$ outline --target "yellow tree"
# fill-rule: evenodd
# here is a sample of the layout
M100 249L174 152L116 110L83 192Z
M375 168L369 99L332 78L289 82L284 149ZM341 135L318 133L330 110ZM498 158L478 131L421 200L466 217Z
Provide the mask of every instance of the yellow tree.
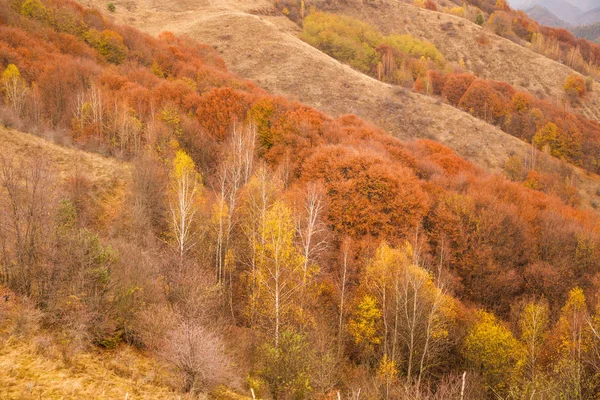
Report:
M241 227L247 243L247 250L240 252L240 261L248 270L246 274L247 303L247 316L252 327L255 323L257 318L258 292L258 280L259 266L264 264L265 252L265 238L263 234L268 212L281 190L281 183L277 180L272 178L269 172L264 166L260 166L243 189L241 212L242 216Z
M550 122L536 132L531 142L538 148L549 153L554 156L558 156L561 155L557 153L557 141L559 134L559 129L557 125L551 122Z
M491 392L501 395L509 389L509 384L521 355L520 345L511 332L499 322L493 314L480 310L477 314L477 320L469 330L465 340L463 352L465 357L476 370L480 372Z
M6 101L15 112L17 115L21 115L25 102L26 95L28 90L26 82L21 76L20 72L16 65L10 63L2 73L1 78L2 90L5 96Z
M348 330L354 339L355 344L359 345L368 358L374 353L374 347L380 345L382 341L380 328L382 313L378 306L377 301L373 296L366 294L357 305L348 323Z
M196 216L202 201L202 180L200 175L196 172L195 165L191 157L182 150L178 150L176 154L173 163L171 174L171 187L170 200L169 204L171 217L171 227L174 243L180 262L180 266L179 275L182 272L184 257L195 244L197 237L197 233L193 228Z
M590 342L591 331L587 322L589 319L587 308L586 299L582 289L576 287L569 292L568 300L561 310L560 318L556 326L555 337L558 341L559 359L556 365L556 373L561 393L565 398L578 399L583 398L584 384L586 379L584 367L584 357Z
M456 318L455 302L445 291L443 286L436 285L436 279L422 267L415 263L412 247L407 243L402 247L395 249L384 243L378 249L375 256L366 267L361 280L361 288L376 300L377 308L381 310L381 320L383 344L383 354L397 365L404 365L408 384L415 384L417 388L430 366L436 363L448 343L449 332Z
M303 271L303 258L294 244L295 228L290 209L282 201L276 201L268 210L265 217L265 222L261 233L262 239L256 244L260 247L257 251L264 255L257 265L258 299L258 305L257 310L267 330L271 332L276 347L278 347L282 327L292 322L294 315L298 313L298 294L302 285Z
M549 321L549 310L547 301L532 301L525 305L519 314L518 324L521 332L521 341L524 345L524 361L523 365L525 378L525 385L523 389L525 393L531 392L531 396L536 391L540 389L539 377L540 373L539 359L545 340L546 331Z
M218 199L213 211L213 229L215 233L215 268L217 282L221 283L225 280L224 269L225 257L230 251L231 234L235 224L234 216L238 205L239 191L250 179L253 168L256 137L256 129L255 125L243 126L234 125L227 146L226 155L217 175L218 181Z

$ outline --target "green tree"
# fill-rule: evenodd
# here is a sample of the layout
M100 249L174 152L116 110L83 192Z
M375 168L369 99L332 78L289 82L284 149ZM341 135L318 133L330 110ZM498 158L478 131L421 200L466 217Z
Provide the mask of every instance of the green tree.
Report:
M309 397L311 391L310 370L310 362L312 355L310 344L305 335L297 333L291 330L285 330L281 333L278 345L267 344L263 345L261 350L261 366L259 372L260 377L266 382L268 386L273 399L304 399Z
M478 13L475 19L475 23L480 26L482 26L484 23L485 22L484 17L481 13Z

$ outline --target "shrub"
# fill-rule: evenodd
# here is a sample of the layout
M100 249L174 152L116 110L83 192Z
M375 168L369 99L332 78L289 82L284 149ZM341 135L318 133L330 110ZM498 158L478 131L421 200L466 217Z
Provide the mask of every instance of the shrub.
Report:
M301 38L308 43L335 58L348 64L364 73L368 73L377 65L380 60L376 47L382 42L382 35L367 24L354 18L319 12L314 12L305 18Z
M268 386L272 396L276 399L285 398L307 398L311 390L310 379L310 362L311 348L306 336L287 330L282 333L278 346L274 346L270 344L264 344L261 349L261 353L262 367L260 371L261 376Z
M439 72L434 70L430 70L427 74L427 78L429 82L430 93L437 95L441 95L444 87L445 79L443 75Z
M478 13L475 19L475 23L480 26L482 26L483 25L485 21L483 15L480 13Z
M571 97L575 97L582 98L586 93L587 89L586 82L584 78L577 74L571 74L566 80L564 84L564 89L567 95Z
M505 12L495 11L490 17L488 21L488 25L493 32L500 36L511 39L511 38L516 37L512 29L512 20L509 14Z
M458 105L461 99L469 87L473 82L477 78L470 74L451 74L447 75L442 93L443 97L445 97L449 104L456 106Z
M366 23L350 17L318 12L313 12L304 19L302 39L308 43L340 61L347 63L361 72L377 75L378 67L381 61L384 75L391 76L393 71L408 58L417 58L416 62L430 60L442 67L445 61L441 52L431 43L417 39L410 35L393 35L385 36Z
M20 14L40 21L45 21L49 18L49 13L47 9L44 5L40 0L25 0L22 4L20 10Z
M429 10L436 11L438 11L436 4L431 0L425 0L424 5L425 8Z
M95 49L109 62L115 64L121 64L127 56L129 50L123 41L123 38L116 32L109 30L105 30L101 32L92 28L84 35L87 43Z
M220 337L204 327L190 322L182 322L168 333L163 347L160 352L163 357L177 368L184 376L184 391L189 392L194 392L200 389L208 388L226 382L230 376L230 360L224 352L224 347Z
M110 2L109 4L108 2L107 8L110 12L114 12L116 11L116 7L115 7L114 3Z
M541 129L536 133L532 140L535 145L540 149L543 150L547 148L549 149L552 155L556 155L555 152L559 130L556 124L550 122Z
M459 102L459 107L465 109L478 118L493 122L497 122L499 118L506 114L507 108L503 102L500 95L488 82L478 79L472 83Z

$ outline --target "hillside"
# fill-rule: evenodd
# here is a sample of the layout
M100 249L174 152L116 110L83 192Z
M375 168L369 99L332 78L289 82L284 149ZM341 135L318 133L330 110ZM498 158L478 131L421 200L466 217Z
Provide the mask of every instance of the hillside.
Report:
M368 62L352 68L318 50L322 43L300 41L298 26L263 2L224 1L134 6L107 5L107 14L173 30L150 36L69 0L15 0L0 3L0 122L38 133L39 137L2 128L0 155L0 297L0 323L2 378L10 384L10 397L167 398L226 400L270 399L477 400L499 398L534 398L542 389L549 398L598 398L600 388L594 379L600 372L600 310L594 307L600 287L600 218L594 141L599 125L499 82L488 82L463 72L462 62L448 62L432 45L407 36L386 38L363 23L315 12L303 19L306 27L328 17L346 36L326 30L349 48L345 61L370 55ZM413 46L395 60L422 67L405 74L414 90L384 83L395 65L393 46ZM572 75L566 88L574 103L585 100L586 80ZM532 145L484 121L526 126ZM419 91L418 83L433 70L444 83L443 92ZM216 49L189 37L205 37Z
M385 33L409 33L418 38L430 41L443 53L448 61L458 62L462 59L468 69L477 73L482 77L506 82L544 98L555 99L562 97L562 84L573 71L569 68L512 42L459 17L418 8L400 1L382 0L373 5L356 1L323 3L324 9L356 17L379 28ZM274 36L296 49L299 45L295 37L300 30L272 6L272 2L265 0L255 0L248 2L207 0L198 4L191 5L178 2L156 8L142 2L130 7L126 2L113 15L119 21L133 24L143 30L156 35L164 30L187 34L217 48L233 71L254 80L260 80L261 76L273 78L269 66L262 66L256 61L257 66L265 70L248 71L245 64L250 57L243 57L235 50L245 48L243 40L251 41L253 32L264 34L274 44ZM597 111L600 107L600 92L591 93L581 113L592 119L600 119ZM221 28L231 31L243 31L247 35L229 36L220 32ZM258 42L260 51L253 57L262 61L262 54L270 50ZM288 95L301 97L302 93L287 92ZM211 23L208 28L201 28L203 22ZM276 88L265 83L265 88L271 90ZM183 9L184 5L194 9ZM99 1L96 6L103 8ZM240 46L235 49L227 46ZM278 72L276 67L272 72Z
M557 18L573 25L584 25L598 22L600 17L597 11L597 4L592 1L560 0L513 0L508 2L513 8L524 10L533 18L544 25L551 26L556 26L550 23ZM533 13L529 12L533 9Z
M332 59L298 39L298 27L272 8L269 1L239 2L232 1L206 2L194 6L196 11L180 11L178 2L166 9L143 8L143 3L130 10L118 8L115 15L119 20L131 21L141 28L155 34L164 30L185 34L215 47L223 57L231 70L270 91L297 99L334 116L354 114L374 123L401 138L431 138L447 145L462 156L491 171L501 171L507 159L514 154L526 161L530 158L530 146L490 125L435 99L382 83ZM562 94L562 82L572 71L566 67L493 34L463 19L416 8L401 2L382 1L375 7L353 4L337 10L376 24L385 32L406 32L433 42L450 61L464 59L468 68L481 73L482 77L506 81L531 92L553 97ZM590 204L595 198L598 179L572 167L569 174L581 192L585 203ZM592 92L586 102L586 114L596 115L595 104L600 104L600 92ZM478 36L488 37L489 45L479 45ZM255 37L263 38L256 43Z
M40 329L42 316L27 299L17 295L5 286L0 284L0 389L0 396L4 399L88 399L92 398L105 399L125 398L136 399L179 399L172 387L176 379L170 371L154 359L127 346L106 353L92 349L79 348L53 336L53 332ZM94 198L94 208L103 208L106 212L109 205L121 201L125 186L130 183L131 166L126 163L75 149L57 145L34 135L0 127L0 159L9 160L26 168L28 164L41 162L49 166L51 174L57 178L60 185L64 185L75 177L84 175L90 184L88 195ZM5 195L0 191L0 199Z
M468 69L485 78L506 82L542 98L557 99L562 97L564 80L574 71L567 67L497 35L462 18L422 9L400 2L382 0L375 9L365 6L342 7L338 11L353 16L377 26L385 33L409 33L416 37L430 41L445 55L448 60L458 62L462 59ZM589 118L598 120L600 116L597 111L600 107L600 93L591 93L581 112Z
M131 165L112 158L103 157L97 154L81 151L74 147L65 147L52 143L52 137L45 139L28 133L20 132L14 129L0 127L0 141L4 144L0 150L0 156L18 163L25 162L42 161L52 166L53 173L63 182L77 175L77 173L85 171L86 176L92 187L103 192L108 192L117 187L125 186L130 181Z

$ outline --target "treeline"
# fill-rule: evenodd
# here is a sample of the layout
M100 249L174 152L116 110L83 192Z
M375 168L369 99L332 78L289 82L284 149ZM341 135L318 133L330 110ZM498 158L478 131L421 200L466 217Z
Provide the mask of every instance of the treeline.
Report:
M351 115L332 119L308 107L269 94L227 74L220 59L208 48L166 33L157 40L129 28L112 25L97 13L69 2L2 4L0 64L3 71L3 120L40 130L59 129L82 146L132 158L131 182L120 200L97 199L84 170L62 181L42 159L24 164L5 156L0 165L0 279L18 293L29 297L43 312L43 326L61 339L66 364L77 350L91 344L108 349L125 342L152 352L181 372L181 390L196 393L223 383L263 398L366 398L529 398L543 389L550 397L591 398L598 397L597 312L600 260L597 214L566 206L561 200L485 173L433 141L402 142ZM111 57L113 47L87 39L92 28L101 42L115 43L121 56ZM55 24L63 19L80 28L76 33L61 31ZM26 13L32 4L43 13Z
M600 24L595 24L591 25L574 27L571 30L577 37L584 38L591 41L598 42L600 39Z
M591 76L597 79L600 75L600 45L584 38L578 38L566 29L543 26L530 18L522 11L515 11L506 6L491 14L485 26L497 34L519 43L530 43L533 50L573 69L582 74Z
M414 89L419 92L442 97L448 104L462 109L480 119L499 127L504 131L535 146L555 157L565 160L595 173L599 173L597 156L600 144L600 124L577 114L571 113L547 101L538 99L526 92L517 90L507 83L481 79L467 73L450 73L443 75L433 69L415 81ZM563 84L566 95L574 102L584 98L588 89L592 87L592 83L573 73Z

